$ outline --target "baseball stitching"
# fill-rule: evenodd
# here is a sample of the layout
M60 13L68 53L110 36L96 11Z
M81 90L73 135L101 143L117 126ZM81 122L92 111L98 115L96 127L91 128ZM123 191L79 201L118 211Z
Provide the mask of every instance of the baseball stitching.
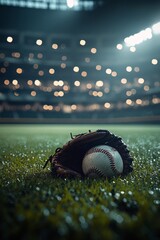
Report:
M106 176L102 173L104 172L102 172L98 169L94 167L90 169L89 169L87 173L88 177L91 173L96 173L97 175L101 177L105 177Z
M108 150L98 148L95 148L91 149L88 153L88 154L92 153L97 152L103 153L107 155L109 159L111 168L113 172L117 175L121 174L120 173L116 168L114 161L114 158L113 157Z

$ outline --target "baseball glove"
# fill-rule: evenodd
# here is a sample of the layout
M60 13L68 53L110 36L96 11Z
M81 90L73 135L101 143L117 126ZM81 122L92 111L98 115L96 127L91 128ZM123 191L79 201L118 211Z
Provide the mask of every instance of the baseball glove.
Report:
M123 142L122 138L119 137L107 130L98 130L93 132L89 131L88 133L84 133L76 135L73 137L71 133L71 140L66 143L62 148L57 148L54 154L49 157L45 164L43 168L45 168L49 161L51 164L51 170L54 176L65 178L69 177L70 178L74 178L76 177L83 178L84 176L82 169L82 161L87 151L91 148L100 145L106 145L110 146L114 148L118 151L122 158L124 167L123 168L122 176L126 175L131 172L132 172L133 168L132 167L132 162L133 160L130 154L126 144Z

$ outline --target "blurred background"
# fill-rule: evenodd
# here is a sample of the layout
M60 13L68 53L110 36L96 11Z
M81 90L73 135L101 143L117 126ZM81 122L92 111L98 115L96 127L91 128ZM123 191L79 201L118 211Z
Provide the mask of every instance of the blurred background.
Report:
M132 1L124 0L51 0L0 0L0 123L126 123L160 123L160 1L137 0Z

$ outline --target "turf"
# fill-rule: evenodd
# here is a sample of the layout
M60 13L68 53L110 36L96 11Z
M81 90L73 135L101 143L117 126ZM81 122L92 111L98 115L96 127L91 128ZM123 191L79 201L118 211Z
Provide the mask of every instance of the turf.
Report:
M160 137L160 130L159 126L138 126L86 125L52 125L48 126L44 125L0 125L0 168L1 172L0 177L0 216L1 220L0 229L0 239L11 239L13 238L30 240L35 239L97 239L160 239L160 147L159 143ZM70 139L70 132L77 134L85 131L98 129L100 128L109 129L114 133L121 136L127 144L134 159L133 167L134 171L125 178L116 178L109 180L93 180L89 179L83 180L54 179L50 173L49 165L44 171L42 168L46 159L54 152L55 148L61 146Z

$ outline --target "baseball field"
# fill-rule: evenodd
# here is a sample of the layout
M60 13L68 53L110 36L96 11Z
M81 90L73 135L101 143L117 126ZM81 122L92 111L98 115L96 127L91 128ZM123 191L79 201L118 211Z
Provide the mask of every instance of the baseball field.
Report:
M149 125L40 125L0 125L0 191L0 239L4 240L16 239L27 240L62 239L66 240L71 239L93 239L97 240L124 239L145 239L156 240L160 239L160 127ZM44 170L43 166L47 158L54 152L57 147L60 147L70 139L70 131L73 135L92 130L98 129L107 129L111 131L115 134L121 136L127 145L134 160L133 165L134 171L124 178L114 178L110 180L104 179L95 180L91 179L80 180L58 179L52 177L49 164Z

